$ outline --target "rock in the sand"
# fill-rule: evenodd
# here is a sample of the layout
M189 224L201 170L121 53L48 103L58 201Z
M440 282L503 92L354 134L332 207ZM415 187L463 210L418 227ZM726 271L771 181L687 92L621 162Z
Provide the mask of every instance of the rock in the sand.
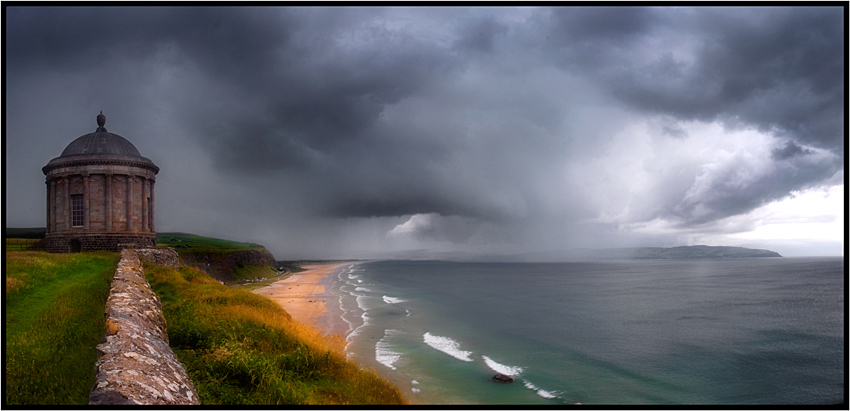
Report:
M509 376L502 374L497 374L492 377L492 380L502 383L511 383L515 380Z

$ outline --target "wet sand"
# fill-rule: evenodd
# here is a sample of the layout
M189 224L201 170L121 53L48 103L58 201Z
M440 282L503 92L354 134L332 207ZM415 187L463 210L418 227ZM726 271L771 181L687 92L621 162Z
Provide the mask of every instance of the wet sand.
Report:
M319 283L341 266L352 264L352 262L308 265L301 266L307 271L296 273L285 279L276 282L266 287L255 289L253 292L271 299L277 303L292 316L294 320L305 324L326 335L337 334L344 338L348 330L348 325L342 318L337 299L325 290L325 286ZM327 311L329 306L332 312Z

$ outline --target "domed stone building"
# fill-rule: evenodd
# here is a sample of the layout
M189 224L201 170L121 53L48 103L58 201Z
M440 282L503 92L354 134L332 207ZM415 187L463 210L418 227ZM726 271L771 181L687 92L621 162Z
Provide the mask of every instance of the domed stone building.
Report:
M72 252L102 250L115 251L128 247L156 247L156 236L154 226L154 193L155 177L159 169L152 161L142 156L133 144L119 135L108 132L104 126L106 118L102 113L97 116L97 128L95 132L81 136L69 144L59 157L52 159L42 170L46 176L47 194L47 220L44 247L47 252Z

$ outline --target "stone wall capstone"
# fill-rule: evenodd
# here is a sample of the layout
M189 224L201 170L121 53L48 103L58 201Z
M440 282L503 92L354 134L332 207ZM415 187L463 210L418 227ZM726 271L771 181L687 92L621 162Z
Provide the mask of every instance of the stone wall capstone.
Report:
M165 320L162 314L160 301L146 280L137 253L141 250L122 250L106 305L106 341L97 346L99 358L96 364L97 374L95 384L89 398L89 405L200 405L197 393L184 368L169 347ZM166 252L141 252L144 255L170 254Z

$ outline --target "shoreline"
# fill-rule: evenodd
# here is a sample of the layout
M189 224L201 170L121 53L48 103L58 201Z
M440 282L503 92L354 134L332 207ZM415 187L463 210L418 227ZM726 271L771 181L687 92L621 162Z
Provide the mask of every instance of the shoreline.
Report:
M287 278L251 291L257 294L264 296L275 302L291 315L293 320L302 323L326 336L337 335L344 343L343 354L349 357L347 336L352 330L350 325L343 317L343 313L338 296L329 291L334 280L332 274L337 273L341 267L362 263L370 261L349 261L341 263L313 264L302 266L306 271L293 274ZM423 404L422 400L410 394L413 386L409 380L380 370L381 364L372 359L364 358L354 361L360 368L371 370L400 389L405 398L412 404Z
M341 267L356 263L358 261L347 261L349 262L322 264L313 264L301 266L307 271L296 273L285 279L273 283L265 287L252 290L255 294L264 296L275 302L280 306L296 321L304 324L325 335L338 335L344 339L348 331L349 326L342 318L337 298L332 295L325 286L325 279ZM329 301L331 310L335 313L330 313L328 309Z

